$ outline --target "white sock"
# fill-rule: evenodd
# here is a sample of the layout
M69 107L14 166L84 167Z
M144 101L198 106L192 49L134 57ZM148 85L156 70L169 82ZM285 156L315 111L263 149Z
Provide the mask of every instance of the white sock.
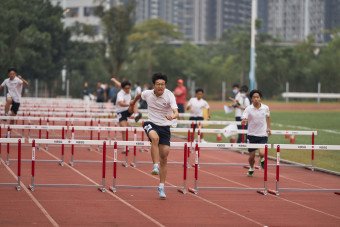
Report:
M160 183L159 186L159 188L164 188L164 183Z
M158 163L155 163L153 166L153 168L159 168Z
M251 167L250 166L249 171L254 171L254 169L255 168Z

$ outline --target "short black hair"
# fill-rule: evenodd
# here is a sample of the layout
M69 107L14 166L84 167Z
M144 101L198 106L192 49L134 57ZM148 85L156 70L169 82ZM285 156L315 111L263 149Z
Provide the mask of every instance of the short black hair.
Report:
M238 83L234 83L232 86L232 87L236 87L239 88L239 84Z
M167 82L167 77L166 75L159 72L158 73L154 73L152 77L152 81L154 85L157 79L158 80L160 79L165 81L166 84Z
M11 73L9 72L14 71L16 74L17 72L16 68L12 67L10 67L9 69L8 67L7 73Z
M204 93L204 90L201 88L197 88L195 91L196 95L199 91L200 92Z
M126 86L131 86L131 82L127 81L129 80L125 80L121 83L121 87L124 88Z
M249 95L251 99L255 93L258 93L261 99L262 97L262 92L259 90L255 89L251 91Z
M242 92L243 92L247 93L249 89L248 86L244 85L243 85L240 90Z

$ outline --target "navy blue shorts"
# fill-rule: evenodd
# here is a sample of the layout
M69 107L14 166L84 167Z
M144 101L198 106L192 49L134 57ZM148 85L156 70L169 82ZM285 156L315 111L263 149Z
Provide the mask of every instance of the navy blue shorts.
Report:
M150 141L149 133L152 129L153 130L158 134L159 138L159 144L167 145L170 146L171 133L170 132L170 126L159 126L151 122L147 122L149 121L145 122L143 127L144 129L144 130L148 136Z
M123 121L127 121L127 119L133 114L128 112L130 111L127 110L122 112L117 113L118 119L119 117L119 122Z
M266 144L268 141L268 137L262 137L247 135L247 143L254 144ZM255 148L250 148L249 147L248 152L252 152L258 149Z
M190 117L189 120L197 121L201 121L205 119L202 117ZM197 124L195 122L194 127L194 131L197 127Z
M184 105L185 104L177 104L178 108L178 112L180 113L184 113L185 112Z
M16 115L19 109L20 105L21 104L14 101L12 101L11 109L10 109L12 113L14 113Z

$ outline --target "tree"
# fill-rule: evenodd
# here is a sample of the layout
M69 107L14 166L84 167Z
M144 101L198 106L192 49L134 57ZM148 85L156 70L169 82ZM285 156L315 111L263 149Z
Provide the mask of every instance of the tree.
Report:
M63 64L66 50L66 46L70 36L68 31L64 29L61 20L63 16L63 10L59 7L52 6L50 1L40 0L23 1L19 0L2 0L0 3L0 47L2 55L0 57L0 69L3 73L9 66L15 66L26 78L31 79L37 78L44 81L53 81L60 78L60 74Z
M128 52L128 47L127 38L130 33L132 29L134 24L133 19L133 14L135 7L135 1L130 0L125 4L120 5L112 7L108 10L104 10L103 6L97 9L97 15L101 17L104 28L104 39L106 40L107 44L108 51L107 51L109 62L108 68L111 73L115 75L121 71L123 65L127 58Z
M172 41L181 37L175 26L165 22L159 19L152 19L144 22L135 26L133 33L129 35L128 39L129 39L131 45L131 49L130 53L134 59L137 59L143 62L147 66L147 70L146 74L151 78L151 75L153 71L153 67L159 63L155 55L156 50L164 44L168 44Z

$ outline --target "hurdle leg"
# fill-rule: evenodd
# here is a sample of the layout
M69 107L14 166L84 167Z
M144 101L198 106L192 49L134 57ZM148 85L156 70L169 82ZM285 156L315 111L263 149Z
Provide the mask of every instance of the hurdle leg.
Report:
M268 158L268 147L269 146L265 145L265 155L264 159L265 157L264 168L264 188L263 192L261 189L261 191L257 191L258 193L263 195L267 195L268 192L267 187L267 168L268 164L267 166Z
M35 187L34 179L35 177L35 140L33 140L32 145L32 156L31 171L31 184L29 185L29 189L32 191L34 191Z
M190 188L188 189L189 191L190 192L197 195L198 193L198 167L199 159L198 144L196 144L195 151L195 173L194 188Z
M277 146L276 164L276 190L268 190L268 193L279 196L279 178L280 162L280 146Z
M17 183L16 190L19 191L21 190L21 184L20 186L21 178L21 141L19 138L18 143L18 160L17 175Z
M97 189L102 192L106 192L106 187L105 189L106 181L105 183L106 169L106 143L104 140L103 145L103 150L102 154L103 152L102 165L102 184L100 188Z
M114 151L113 158L114 156L113 165L113 181L112 185L109 189L114 193L116 192L116 185L117 169L117 142L114 142Z
M181 188L177 190L183 194L186 194L187 190L186 180L187 178L187 152L188 152L187 148L187 144L185 144L184 148L184 152L183 169L183 184L182 188Z

